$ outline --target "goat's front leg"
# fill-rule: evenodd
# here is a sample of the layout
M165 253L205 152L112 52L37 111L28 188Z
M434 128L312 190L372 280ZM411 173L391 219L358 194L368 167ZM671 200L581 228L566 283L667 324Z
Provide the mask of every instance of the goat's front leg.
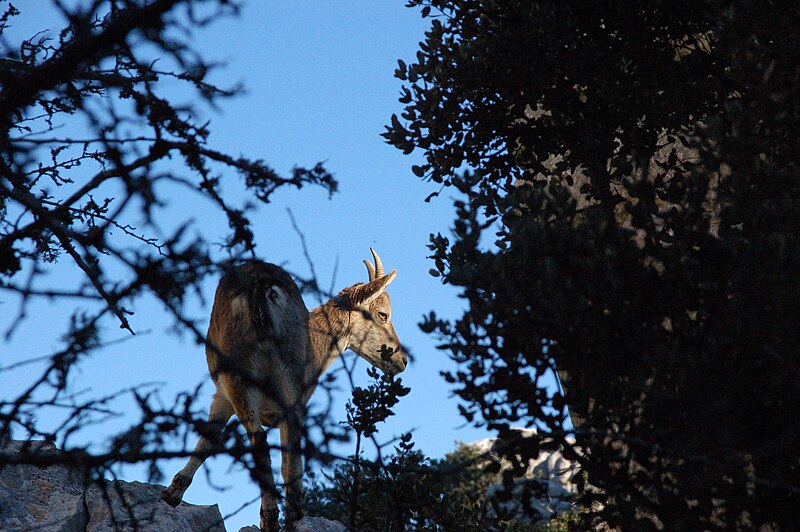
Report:
M302 485L303 463L301 443L303 434L303 416L300 408L293 408L280 425L280 430L282 453L282 475L286 489L285 510L287 528L291 527L292 523L302 518L302 507L303 489Z
M175 475L169 487L162 491L161 498L170 505L174 507L179 506L184 493L191 484L194 474L207 457L203 454L215 446L206 436L201 435L193 453L185 467ZM208 419L208 425L211 430L221 432L225 425L233 414L234 410L230 402L217 391L213 396Z

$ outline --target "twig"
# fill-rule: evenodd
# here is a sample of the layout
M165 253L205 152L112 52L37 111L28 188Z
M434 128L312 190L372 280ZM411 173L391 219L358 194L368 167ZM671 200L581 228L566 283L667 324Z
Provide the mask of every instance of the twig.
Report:
M40 205L34 196L27 191L20 188L12 182L12 189L6 189L9 195L29 209L38 217L46 221L49 229L51 229L63 248L86 275L97 291L120 321L121 327L128 330L131 334L135 334L125 316L126 310L117 305L118 299L111 296L106 290L97 272L92 269L71 243L71 238L61 222L54 218L51 212Z

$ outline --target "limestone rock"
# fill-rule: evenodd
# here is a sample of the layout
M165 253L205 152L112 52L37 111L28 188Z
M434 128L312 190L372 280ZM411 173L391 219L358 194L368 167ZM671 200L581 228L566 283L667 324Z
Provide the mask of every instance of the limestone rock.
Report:
M337 521L332 521L322 517L305 517L299 521L295 522L294 527L294 532L344 532L348 529L342 524ZM260 532L259 528L253 525L240 528L238 532Z
M295 532L344 532L348 529L342 524L337 521L332 521L322 517L305 517L296 523L295 524Z
M86 532L114 532L118 530L133 530L134 520L140 530L157 530L161 532L202 531L217 532L225 532L225 528L217 505L207 506L199 506L182 503L174 509L163 502L160 497L163 486L136 482L114 481L106 481L103 487L92 485L85 494L87 508L90 520L86 528Z
M0 468L0 530L46 530L61 531L84 530L89 518L83 502L84 479L79 470L66 465L54 465L44 468L33 465L13 464ZM54 445L41 442L9 441L2 446L3 453L33 453L44 456L59 452Z
M93 532L134 530L132 518L136 521L139 530L225 532L218 506L196 506L183 503L176 508L170 507L160 499L161 486L136 482L110 481L87 485L82 471L76 466L60 464L43 467L32 465L8 463L0 467L0 530L7 532L36 530L66 532L89 531ZM61 453L55 446L41 442L5 441L0 448L3 454L30 453L46 456Z
M579 464L564 457L560 449L550 449L542 448L537 458L529 461L523 478L515 479L510 498L499 495L505 490L501 483L492 484L487 490L486 497L495 513L521 521L546 521L559 514L573 510L573 499L578 490L572 479L579 468ZM495 438L486 438L467 445L480 453L490 451L496 461L499 458L495 451L505 442ZM530 437L536 434L534 429L517 429L521 437ZM522 502L524 498L528 500L530 509L534 511L533 515L526 513ZM501 471L509 469L512 465L504 460L499 460Z

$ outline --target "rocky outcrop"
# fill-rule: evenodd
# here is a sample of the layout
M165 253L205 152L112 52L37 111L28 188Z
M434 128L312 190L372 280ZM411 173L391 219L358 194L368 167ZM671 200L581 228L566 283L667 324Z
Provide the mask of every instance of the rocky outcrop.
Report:
M24 464L5 464L0 469L0 530L10 532L31 530L69 532L133 531L135 521L139 530L155 530L167 532L203 531L226 532L217 505L199 506L183 503L176 508L164 504L159 495L164 486L135 482L109 481L87 484L82 471L75 466L59 464L42 467ZM26 442L12 441L4 444L0 450L5 454L24 452L45 456L51 456L60 452L55 446L41 442Z
M0 532L50 531L67 532L110 532L135 530L134 525L141 531L176 532L225 532L225 527L217 505L202 506L182 503L174 509L162 501L160 496L164 486L138 482L113 481L87 482L82 471L78 467L66 464L58 464L42 467L34 465L7 463L3 465L0 459ZM10 441L0 445L0 452L5 455L25 454L39 456L49 460L62 452L53 445L43 442ZM340 523L320 517L306 517L295 524L295 532L343 532L347 528ZM242 528L241 531L259 531L256 526Z
M343 524L337 521L332 521L322 517L305 517L294 524L295 532L344 532L348 529Z
M0 530L84 530L88 520L84 502L84 478L82 473L75 468L64 465L54 465L44 468L31 465L16 464L3 466L0 470ZM41 456L49 456L58 451L55 446L37 442L32 442L26 453L35 453ZM27 442L12 441L2 446L2 451L6 453L19 453Z
M133 530L133 521L140 530L155 530L167 532L198 531L225 532L225 528L217 505L201 506L182 503L174 509L163 502L160 495L165 486L136 482L106 481L102 486L93 485L85 493L85 503L89 520L85 530L89 532L114 532L118 530Z
M530 460L522 478L516 478L509 497L502 483L498 482L488 488L486 498L495 514L501 514L506 518L524 522L529 521L537 522L549 520L555 516L574 509L573 500L577 491L573 478L579 467L578 463L564 457L560 449L556 448L551 450L542 449L536 459ZM479 453L490 452L493 460L499 461L501 472L512 467L506 460L500 460L497 451L505 442L495 438L486 438L467 445ZM517 429L519 436L523 438L535 436L536 432L531 429Z
M342 524L337 521L332 521L322 517L306 517L294 523L294 532L344 532L348 529ZM259 527L251 526L239 528L239 532L260 532Z

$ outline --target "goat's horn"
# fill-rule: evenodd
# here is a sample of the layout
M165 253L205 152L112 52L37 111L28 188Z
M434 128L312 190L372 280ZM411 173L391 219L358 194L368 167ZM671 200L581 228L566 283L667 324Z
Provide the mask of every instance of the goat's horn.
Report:
M384 268L381 260L379 256L373 248L369 248L374 258L375 262L376 271L375 272L375 278L379 278L384 276Z
M375 274L376 274L375 268L371 262L367 260L363 261L367 269L369 277L369 281L372 281L376 278Z

